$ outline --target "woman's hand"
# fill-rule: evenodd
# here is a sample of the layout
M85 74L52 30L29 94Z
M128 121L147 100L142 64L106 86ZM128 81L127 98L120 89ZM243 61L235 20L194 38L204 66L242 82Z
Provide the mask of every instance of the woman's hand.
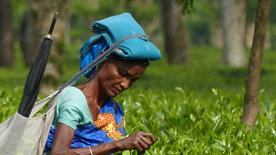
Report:
M125 138L118 141L116 141L118 146L121 151L126 150L136 149L141 152L146 150L149 149L150 146L155 143L155 139L153 134L151 133L142 132L138 132L134 134L133 134L128 137Z
M118 151L122 151L127 150L136 149L140 152L147 150L155 141L154 135L151 133L142 132L138 132L136 133L118 141L100 144L101 145L94 146L90 148L92 151L94 155L107 155ZM75 132L75 130L67 125L62 123L58 123L51 152L52 155L59 155L80 154L90 154L90 150L87 148L83 148L71 149L70 147L70 143L71 145Z

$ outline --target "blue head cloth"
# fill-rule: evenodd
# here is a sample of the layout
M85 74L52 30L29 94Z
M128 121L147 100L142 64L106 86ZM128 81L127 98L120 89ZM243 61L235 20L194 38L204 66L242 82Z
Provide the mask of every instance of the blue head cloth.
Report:
M129 13L125 13L118 15L109 17L92 23L93 32L98 35L88 38L82 47L80 51L81 69L83 68L91 62L97 57L98 53L113 45L121 39L128 36L135 35L142 35L146 36L146 35L142 28ZM117 46L117 47L123 51L123 52L116 51L116 53L123 58L129 60L145 59L150 60L157 60L161 58L160 52L158 48L145 38L132 38L124 41ZM86 77L90 77L88 74Z
M101 34L106 33L109 35L104 35L105 39L109 45L110 46L117 42L121 39L128 36L135 35L146 35L142 28L129 13L125 13L118 15L109 17L92 23L93 32L97 34ZM130 38L132 39L128 39L120 44L118 46L119 49L123 50L123 52L117 52L117 54L125 59L140 59L157 60L161 58L161 55L159 49L149 41L147 39L143 38Z
M104 51L108 48L108 44L103 40L98 42L99 43L93 44L93 40L91 43L91 40L88 39L84 44L80 50L83 55L80 56L81 61L80 64L80 70L81 70L91 63L92 61L96 59L100 52ZM88 79L89 78L95 70L95 68L91 68L85 75Z

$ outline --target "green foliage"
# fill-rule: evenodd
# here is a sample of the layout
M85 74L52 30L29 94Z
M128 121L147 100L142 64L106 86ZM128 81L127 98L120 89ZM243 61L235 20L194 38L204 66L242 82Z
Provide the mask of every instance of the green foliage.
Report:
M275 122L276 116L276 99L275 95L276 89L274 86L276 74L276 53L271 51L266 51L264 58L260 96L261 111L256 125L252 131L246 132L244 127L240 122L243 106L244 80L246 73L246 68L236 69L227 67L222 65L218 65L218 61L221 51L215 48L209 47L202 48L191 48L190 56L190 60L185 66L169 65L163 60L152 62L146 73L132 88L118 96L116 100L124 107L128 134L140 131L152 132L158 140L145 154L275 154L276 126ZM17 65L15 68L9 70L0 68L1 79L0 94L0 122L2 122L16 111L22 94L24 82L28 70ZM64 65L66 74L63 78L63 83L78 71L77 53L71 55L69 54L65 56L66 62ZM121 154L139 154L133 150L131 151L125 151ZM68 47L72 52L77 47Z
M2 122L7 119L8 116L10 116L15 113L16 110L17 112L17 108L19 104L21 96L22 95L18 93L19 91L19 89L17 88L13 89L13 94L9 93L1 88L0 89L0 108L1 106L0 115L0 122Z
M88 37L94 35L92 32L89 32L90 26L92 22L114 15L126 12L130 12L134 17L142 26L147 33L153 33L151 32L147 32L148 27L152 27L151 25L154 20L159 17L159 8L157 3L151 3L146 5L142 2L129 0L96 0L98 1L90 0L80 0L76 1L72 1L72 6L70 18L70 34L71 40L73 44L75 43L79 45ZM152 29L149 30L152 31Z
M258 1L247 1L247 19L248 23L254 23L255 19L256 12L257 8ZM275 23L276 21L276 16L274 12L275 8L276 10L276 5L275 5L272 3L270 3L270 7L269 22L271 23Z
M270 28L269 26L270 31L271 49L274 49L275 51L276 47L276 27L275 26L276 24L271 24Z
M129 2L125 5L126 11L127 11L132 13L135 18L138 22L139 23L143 25L143 23L148 23L152 22L153 19L158 17L160 12L160 7L159 5L155 3L149 4L145 4L141 2Z
M276 11L276 6L272 3L270 3L270 11L269 20L271 23L275 23L276 21L276 16L274 12L275 9Z
M268 117L261 113L260 120L256 128L251 132L245 132L244 126L240 124L240 119L242 108L242 97L239 95L228 97L230 96L224 96L224 93L219 89L213 89L213 99L211 102L197 98L196 94L192 94L179 87L172 92L179 96L178 98L173 98L165 93L157 93L149 91L131 90L130 94L126 97L121 97L120 100L124 101L123 104L126 110L126 115L128 127L128 131L134 132L142 130L143 131L153 132L158 139L157 143L146 153L151 154L161 153L162 154L190 154L243 154L250 153L254 154L271 153L275 152L275 146L272 142L276 140L275 135L273 135L275 128L275 123L272 123L273 119ZM274 106L274 112L276 107ZM261 137L267 137L264 139Z
M210 42L210 36L211 32L210 27L208 22L200 21L198 22L192 22L188 24L187 25L187 29L188 29L191 42L194 45L208 45Z
M195 1L194 6L196 9L192 14L186 15L185 22L187 30L189 42L193 45L210 45L211 41L211 38L213 34L215 29L217 28L220 23L219 16L219 4L212 1L206 0L202 0L198 3L196 2Z
M176 0L179 5L181 6L183 14L184 13L185 14L189 14L195 11L194 2L194 0Z
M21 19L28 7L26 3L26 1L18 0L13 0L11 1L12 3L12 17L13 21L12 19L13 28L18 31L19 31L20 23L21 23Z

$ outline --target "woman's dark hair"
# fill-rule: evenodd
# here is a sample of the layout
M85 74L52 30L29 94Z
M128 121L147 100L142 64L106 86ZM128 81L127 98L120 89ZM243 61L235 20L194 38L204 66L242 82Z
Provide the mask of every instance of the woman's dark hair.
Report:
M142 67L147 67L149 65L149 61L147 59L135 60L127 60L119 56L115 53L112 53L107 59L107 61L119 61L125 63L132 64L136 64L144 66Z
M109 55L105 61L106 62L120 63L132 65L139 65L146 68L149 64L149 60L145 59L137 60L128 60L124 59L116 54L117 53L113 53ZM93 77L94 74L93 73L91 77L90 75L90 80L88 82L93 79L94 75ZM96 69L97 71L99 66L97 64Z

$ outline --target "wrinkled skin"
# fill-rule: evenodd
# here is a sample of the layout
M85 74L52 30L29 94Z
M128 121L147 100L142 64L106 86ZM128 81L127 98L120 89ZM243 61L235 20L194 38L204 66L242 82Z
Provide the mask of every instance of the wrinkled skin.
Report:
M110 97L114 97L123 91L131 87L134 82L141 77L146 69L145 67L140 64L138 65L134 63L130 64L129 63L127 64L122 61L116 61L117 59L105 63L100 66L100 70L97 74L100 82L100 89Z
M113 58L102 63L94 74L94 76L86 83L77 87L83 92L86 97L89 108L94 121L96 120L100 109L106 99L115 97L122 92L132 86L135 81L140 78L146 69L147 66L142 63L132 63L121 60L117 58ZM150 147L155 141L154 135L150 133L142 132L138 132L130 136L120 140L108 143L101 144L97 146L91 147L91 149L94 155L101 154L101 155L113 153L119 151L135 149L139 151L144 151L150 148ZM90 154L89 148L70 149L70 145L74 137L75 131L74 129L62 123L58 123L51 152L51 154Z

